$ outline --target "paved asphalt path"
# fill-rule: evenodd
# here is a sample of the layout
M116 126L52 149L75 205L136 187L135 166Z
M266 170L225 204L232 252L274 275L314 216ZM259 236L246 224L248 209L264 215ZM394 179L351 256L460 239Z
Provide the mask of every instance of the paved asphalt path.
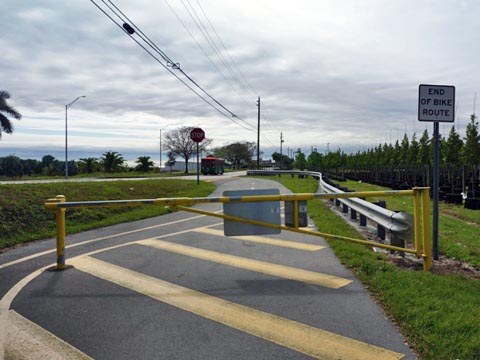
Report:
M287 232L277 235L224 238L221 219L185 212L176 213L67 236L66 262L74 267L62 272L45 271L55 260L53 239L37 242L0 254L0 354L4 353L6 358L85 359L303 359L311 358L334 359L411 359L415 358L395 327L352 274L340 264L322 238ZM212 196L219 196L226 190L278 188L282 194L289 191L272 181L247 178L224 178L217 181L218 188ZM221 212L222 204L202 204L199 208Z

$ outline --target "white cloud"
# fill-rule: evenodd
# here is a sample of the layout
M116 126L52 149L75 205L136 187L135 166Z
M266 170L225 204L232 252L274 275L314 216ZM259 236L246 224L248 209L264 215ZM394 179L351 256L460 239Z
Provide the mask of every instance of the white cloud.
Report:
M332 149L339 146L362 147L373 143L396 140L397 134L426 128L416 120L417 92L419 83L443 83L457 86L458 119L462 131L472 110L473 98L479 79L476 61L479 56L480 26L475 16L479 13L480 4L474 1L453 2L441 1L295 1L201 1L202 6L232 57L249 82L233 90L230 83L242 83L240 79L225 80L230 74L188 14L181 2L168 1L202 47L202 52L165 3L151 0L136 1L116 0L116 4L164 51L211 94L256 129L257 115L255 103L258 94L263 99L262 146L279 147L280 131L285 135L284 147L325 148L327 142ZM245 130L219 114L192 93L134 43L89 2L59 2L51 0L24 1L4 0L7 11L0 14L5 36L0 40L1 56L0 87L12 93L11 103L25 116L20 122L13 120L16 130L12 136L4 135L0 141L0 157L13 148L31 147L41 149L63 147L64 105L80 95L88 96L71 107L69 114L69 143L72 148L116 148L156 151L159 129L168 124L175 124L167 129L190 124L202 126L217 146L236 140L256 141L256 132ZM236 68L221 45L216 46L236 73ZM189 1L201 17L202 13L196 1Z

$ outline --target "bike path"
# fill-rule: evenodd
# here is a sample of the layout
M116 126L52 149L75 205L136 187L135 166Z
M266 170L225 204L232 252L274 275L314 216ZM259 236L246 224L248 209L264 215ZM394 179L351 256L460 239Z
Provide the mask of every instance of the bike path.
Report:
M43 332L52 333L51 342L61 349L70 346L71 355L111 359L136 358L251 359L357 358L362 359L415 358L398 331L350 271L341 266L323 239L297 233L231 239L223 237L221 220L179 212L161 218L166 224L181 220L186 220L163 226L146 221L116 228L111 233L105 228L95 237L93 232L67 238L67 244L77 244L97 238L109 237L67 249L67 262L75 267L63 272L41 272L18 292L9 305L9 316L17 319L16 313L29 320ZM52 260L54 255L40 257L1 268L6 262L0 257L0 268L2 297L11 284L3 286L5 273L20 270L20 278ZM227 189L272 187L273 182L263 180L240 179L220 183L215 196ZM202 205L216 212L221 210L221 204ZM11 339L7 337L4 343L11 352Z

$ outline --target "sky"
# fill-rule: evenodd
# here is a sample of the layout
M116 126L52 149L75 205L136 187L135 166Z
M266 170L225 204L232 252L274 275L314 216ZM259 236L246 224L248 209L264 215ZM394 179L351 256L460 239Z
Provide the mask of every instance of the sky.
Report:
M202 127L214 148L238 141L257 142L257 96L261 97L260 148L267 159L273 151L280 152L281 135L283 155L299 148L307 154L313 149L324 152L340 148L348 152L367 149L375 144L400 140L405 132L410 136L416 131L418 138L425 129L432 133L433 123L418 121L418 84L454 85L456 89L456 127L462 135L473 111L480 78L478 63L480 56L480 1L415 0L315 1L201 0L68 0L2 0L0 16L2 31L0 38L0 89L11 93L9 103L24 116L20 121L11 119L15 129L12 135L3 133L0 143L0 156L14 154L22 158L40 158L47 153L64 160L65 138L65 105L84 95L68 109L68 148L70 160L85 157L99 157L106 151L118 151L130 162L143 155L151 156L158 166L161 128L162 134L183 126ZM144 44L137 32L130 37L95 6L94 2L121 24L106 6L114 4L171 60L218 102L207 97L177 69L171 67L157 54L157 62L131 38ZM173 76L167 68L218 108L213 108ZM447 136L452 123L441 123L440 132Z

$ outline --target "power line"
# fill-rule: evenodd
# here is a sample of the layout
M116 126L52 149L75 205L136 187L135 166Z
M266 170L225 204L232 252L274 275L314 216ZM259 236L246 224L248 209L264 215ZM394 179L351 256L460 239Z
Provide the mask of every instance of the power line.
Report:
M214 33L216 37L230 59L232 63L235 67L237 71L243 79L244 81L250 89L250 90L252 92L252 96L258 93L251 85L248 80L238 66L235 61L231 56L226 47L224 43L218 34L216 30L203 8L199 0L196 0L197 3L199 7L207 21Z
M208 43L221 62L225 67L227 71L235 82L239 89L244 93L239 95L244 97L248 103L251 96L246 94L245 88L242 84L242 82L235 73L232 67L226 58L222 53L219 47L216 43L212 36L200 17L197 12L189 1L187 0L187 2L192 11L191 13L186 6L184 0L182 0L182 4ZM216 32L203 9L200 4L200 9L213 31ZM217 38L220 39L217 32ZM224 48L226 50L225 45Z
M232 116L240 119L239 117L224 106L207 92L196 82L187 74L180 67L179 63L176 63L171 59L147 36L135 25L135 23L126 16L111 0L106 0L115 7L121 15L125 17L129 24L131 23L138 31L141 35L140 37L152 48L161 55L162 58L167 62L167 66L169 66L176 70L178 70L194 84L198 88L206 95L214 101L218 105L228 112ZM109 5L105 3L105 0L101 0L122 22L124 21Z
M228 72L232 75L232 72L225 60L219 51L215 43L209 34L205 26L199 17L197 13L190 3L187 2L192 10L191 12L185 3L184 0L182 0L182 4L186 11L197 27L201 34L202 34L206 41ZM241 94L232 86L239 96L245 96ZM235 82L233 75L231 79ZM239 85L239 89L242 90L240 86Z
M232 118L240 118L232 112L207 92L181 69L180 66L173 61L147 36L110 0L107 1L118 11L116 11L103 0L102 1L109 10L125 24L121 25L110 16L107 11L97 4L94 0L90 0L99 10L121 29L145 51L178 80L205 102L226 118L247 130L254 131L250 128L247 128ZM218 105L230 114L230 116L226 114L205 98L172 71L169 67L176 70L180 70L181 73L198 88ZM166 65L135 38L132 36L135 32L142 40L168 64ZM131 23L137 31L136 31L128 24Z
M220 45L217 46L215 39L211 36L209 31L193 6L189 0L182 0L182 4L188 14L213 51L218 57L220 61L225 67L239 87L243 92L244 96L248 96L245 90L248 87L253 94L255 91L230 54L225 44L220 37L201 4L198 0L196 1L199 8L214 35ZM196 41L197 45L201 47L202 52L210 59L210 57L188 29L186 29L192 38ZM262 117L266 122L271 131L275 131L271 125L271 123L263 112ZM235 68L231 67L226 57L222 53L220 48L221 46ZM182 24L186 28L186 25L180 19L168 2L165 0L178 19ZM273 146L277 146L266 136L261 136L262 140L264 139ZM242 85L242 81L237 74L241 76L246 86ZM247 106L250 106L249 100L246 100ZM191 10L186 6L185 1L187 2ZM238 93L237 89L232 86L233 89Z
M243 96L238 90L232 83L230 79L226 76L221 68L217 66L217 65L211 56L206 52L204 48L199 42L193 34L188 27L167 0L164 1L170 10L192 39L193 39L197 46L201 51L208 59L213 66L221 75L230 86L238 95ZM242 101L248 106L248 104L243 97L242 97Z

